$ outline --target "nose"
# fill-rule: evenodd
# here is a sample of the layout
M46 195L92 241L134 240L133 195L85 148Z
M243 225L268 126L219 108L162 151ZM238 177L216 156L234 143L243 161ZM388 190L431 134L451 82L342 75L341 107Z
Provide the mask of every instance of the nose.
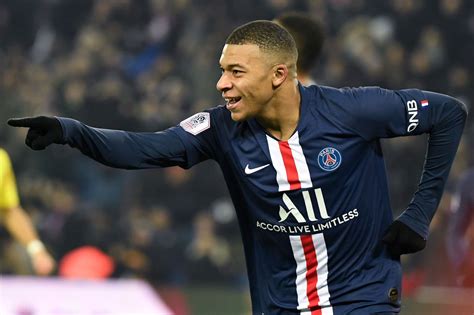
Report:
M232 86L232 82L231 81L228 77L228 76L224 71L221 76L216 85L217 90L221 91L222 92L229 90Z

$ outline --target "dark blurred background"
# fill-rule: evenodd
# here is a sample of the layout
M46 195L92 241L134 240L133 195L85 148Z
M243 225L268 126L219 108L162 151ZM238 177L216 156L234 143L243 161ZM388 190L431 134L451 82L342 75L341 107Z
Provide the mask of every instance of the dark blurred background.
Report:
M177 168L141 171L127 171L111 169L87 159L77 151L56 146L35 154L23 144L25 131L6 127L7 118L42 114L71 117L93 126L134 131L157 131L176 124L197 111L220 104L222 100L214 86L220 74L218 61L224 41L234 27L254 19L271 19L287 10L300 10L310 13L324 24L327 37L322 58L312 73L317 83L334 87L376 85L392 89L417 88L448 94L457 97L470 107L474 100L474 2L467 0L260 0L0 0L0 145L10 153L16 173L22 205L31 214L44 242L58 261L73 249L86 245L96 246L115 261L115 269L111 277L147 279L178 314L212 314L207 305L233 306L224 314L241 314L249 310L245 268L238 227L223 179L215 163L206 162L188 171ZM424 286L457 286L446 252L445 237L453 189L461 173L474 163L472 115L471 115L440 206L431 226L431 237L424 252L404 258L405 281L404 294L408 301ZM401 213L416 189L424 157L426 136L384 140L384 147L394 215ZM24 275L32 272L23 249L11 240L5 230L0 230L0 274Z

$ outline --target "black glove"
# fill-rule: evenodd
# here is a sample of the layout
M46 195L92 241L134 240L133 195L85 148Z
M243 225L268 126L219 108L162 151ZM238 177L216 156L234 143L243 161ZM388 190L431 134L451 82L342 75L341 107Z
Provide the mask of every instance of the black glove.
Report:
M53 117L40 116L36 117L16 118L9 119L7 123L11 126L16 127L24 127L29 128L25 141L26 145L35 150L42 150L53 143L59 143L64 144L62 127L58 119Z
M382 240L386 245L389 252L392 256L397 257L403 254L415 253L423 249L426 245L426 240L420 235L414 231L405 224L400 221L396 220L389 226Z

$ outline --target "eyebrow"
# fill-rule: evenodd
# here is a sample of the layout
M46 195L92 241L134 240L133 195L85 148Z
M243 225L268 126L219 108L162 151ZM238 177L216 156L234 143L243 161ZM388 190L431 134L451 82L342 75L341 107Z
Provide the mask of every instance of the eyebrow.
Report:
M229 69L237 67L243 68L245 69L246 67L238 63L234 63L236 64L230 64L225 67L228 69ZM220 64L219 63L219 67L223 69L224 67Z

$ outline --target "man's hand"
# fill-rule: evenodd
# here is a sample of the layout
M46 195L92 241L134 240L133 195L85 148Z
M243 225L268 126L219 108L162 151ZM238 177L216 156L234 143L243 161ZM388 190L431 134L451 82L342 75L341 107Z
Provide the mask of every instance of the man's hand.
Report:
M43 276L50 274L54 270L55 266L55 261L48 252L43 243L39 239L35 239L31 241L26 245L26 250L29 255L30 256L33 268L36 274ZM27 217L25 217L28 221Z
M22 127L29 128L25 141L26 145L35 150L42 150L53 143L62 143L63 139L63 133L61 125L58 119L53 117L39 116L37 117L15 118L9 119L7 123L11 126L16 127Z
M415 253L423 249L426 245L426 240L420 235L414 231L406 225L400 221L396 220L389 227L382 240L386 245L389 252L393 257L397 257L403 254Z
M44 249L40 251L31 255L31 259L33 268L36 274L39 275L44 276L48 275L52 273L54 269L56 264L54 258L50 255L46 249Z

